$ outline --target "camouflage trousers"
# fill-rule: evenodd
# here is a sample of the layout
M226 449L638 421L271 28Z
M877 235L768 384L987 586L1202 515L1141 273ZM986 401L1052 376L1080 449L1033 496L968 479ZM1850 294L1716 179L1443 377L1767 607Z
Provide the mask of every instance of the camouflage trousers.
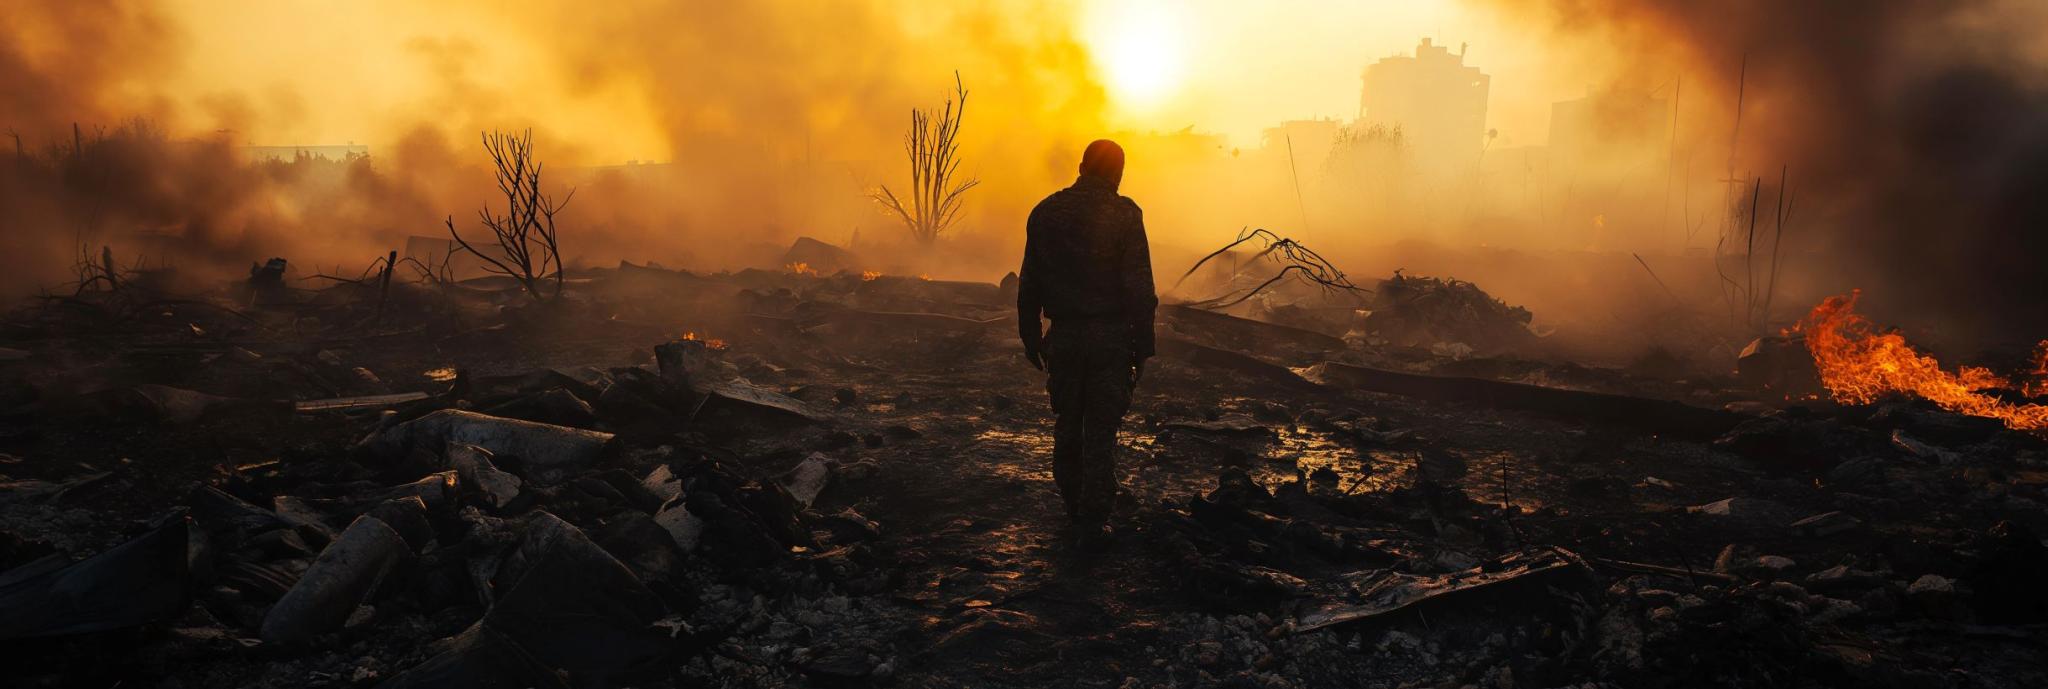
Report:
M1118 320L1084 320L1053 323L1044 345L1045 364L1049 375L1047 386L1055 416L1053 474L1069 516L1086 523L1097 523L1108 520L1118 486L1115 458L1118 433L1134 389L1131 367L1133 352L1126 324Z

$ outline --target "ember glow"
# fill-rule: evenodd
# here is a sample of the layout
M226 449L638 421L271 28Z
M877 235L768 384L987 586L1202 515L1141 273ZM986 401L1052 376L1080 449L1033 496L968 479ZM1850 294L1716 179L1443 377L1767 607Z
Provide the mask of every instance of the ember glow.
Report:
M1880 332L1869 320L1853 312L1860 291L1830 298L1819 303L1800 326L1825 387L1836 401L1848 404L1870 404L1892 394L1914 395L1931 401L1943 408L1965 414L1999 419L2012 429L2037 430L2048 428L2048 405L2007 403L1985 391L2014 388L2012 382L1981 367L1961 366L1953 372L1944 370L1937 359L1918 352L1898 333Z

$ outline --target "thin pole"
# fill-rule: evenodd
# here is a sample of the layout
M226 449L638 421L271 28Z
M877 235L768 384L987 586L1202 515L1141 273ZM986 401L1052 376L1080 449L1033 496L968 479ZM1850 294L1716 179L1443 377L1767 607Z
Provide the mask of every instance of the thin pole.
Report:
M1301 218L1304 236L1308 234L1309 224L1305 209L1305 204L1299 183L1298 173L1294 151L1291 141L1291 134L1285 136L1289 157L1290 173L1297 198L1298 208Z
M1664 223L1669 227L1669 220L1670 200L1675 172L1675 143L1678 126L1680 99L1682 95L1682 74L1675 81L1672 111L1672 119L1667 147L1667 177L1663 200L1662 217ZM1681 233L1683 230L1683 222L1681 222ZM1681 251L1685 247L1682 242Z

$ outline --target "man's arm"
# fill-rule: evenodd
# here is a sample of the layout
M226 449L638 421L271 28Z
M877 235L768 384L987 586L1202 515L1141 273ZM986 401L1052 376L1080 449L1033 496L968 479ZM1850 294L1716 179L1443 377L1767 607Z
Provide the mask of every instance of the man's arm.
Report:
M1158 301L1153 279L1148 240L1142 218L1142 212L1133 202L1131 206L1132 218L1131 227L1126 230L1126 244L1119 273L1122 277L1125 313L1130 319L1130 332L1135 356L1141 361L1155 355L1154 318Z
M1043 339L1041 318L1042 306L1040 292L1036 236L1038 227L1041 221L1038 209L1034 209L1027 220L1027 238L1022 261L1018 273L1018 288L1017 303L1019 335L1027 358L1037 368L1044 369L1040 355Z

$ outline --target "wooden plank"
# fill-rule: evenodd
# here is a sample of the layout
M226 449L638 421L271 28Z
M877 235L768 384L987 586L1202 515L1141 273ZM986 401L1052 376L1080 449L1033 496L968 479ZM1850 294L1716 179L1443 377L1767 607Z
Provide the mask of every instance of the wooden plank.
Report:
M335 411L389 406L430 398L430 394L423 392L407 392L394 394L344 397L314 400L294 401L293 406L295 411L305 412Z

